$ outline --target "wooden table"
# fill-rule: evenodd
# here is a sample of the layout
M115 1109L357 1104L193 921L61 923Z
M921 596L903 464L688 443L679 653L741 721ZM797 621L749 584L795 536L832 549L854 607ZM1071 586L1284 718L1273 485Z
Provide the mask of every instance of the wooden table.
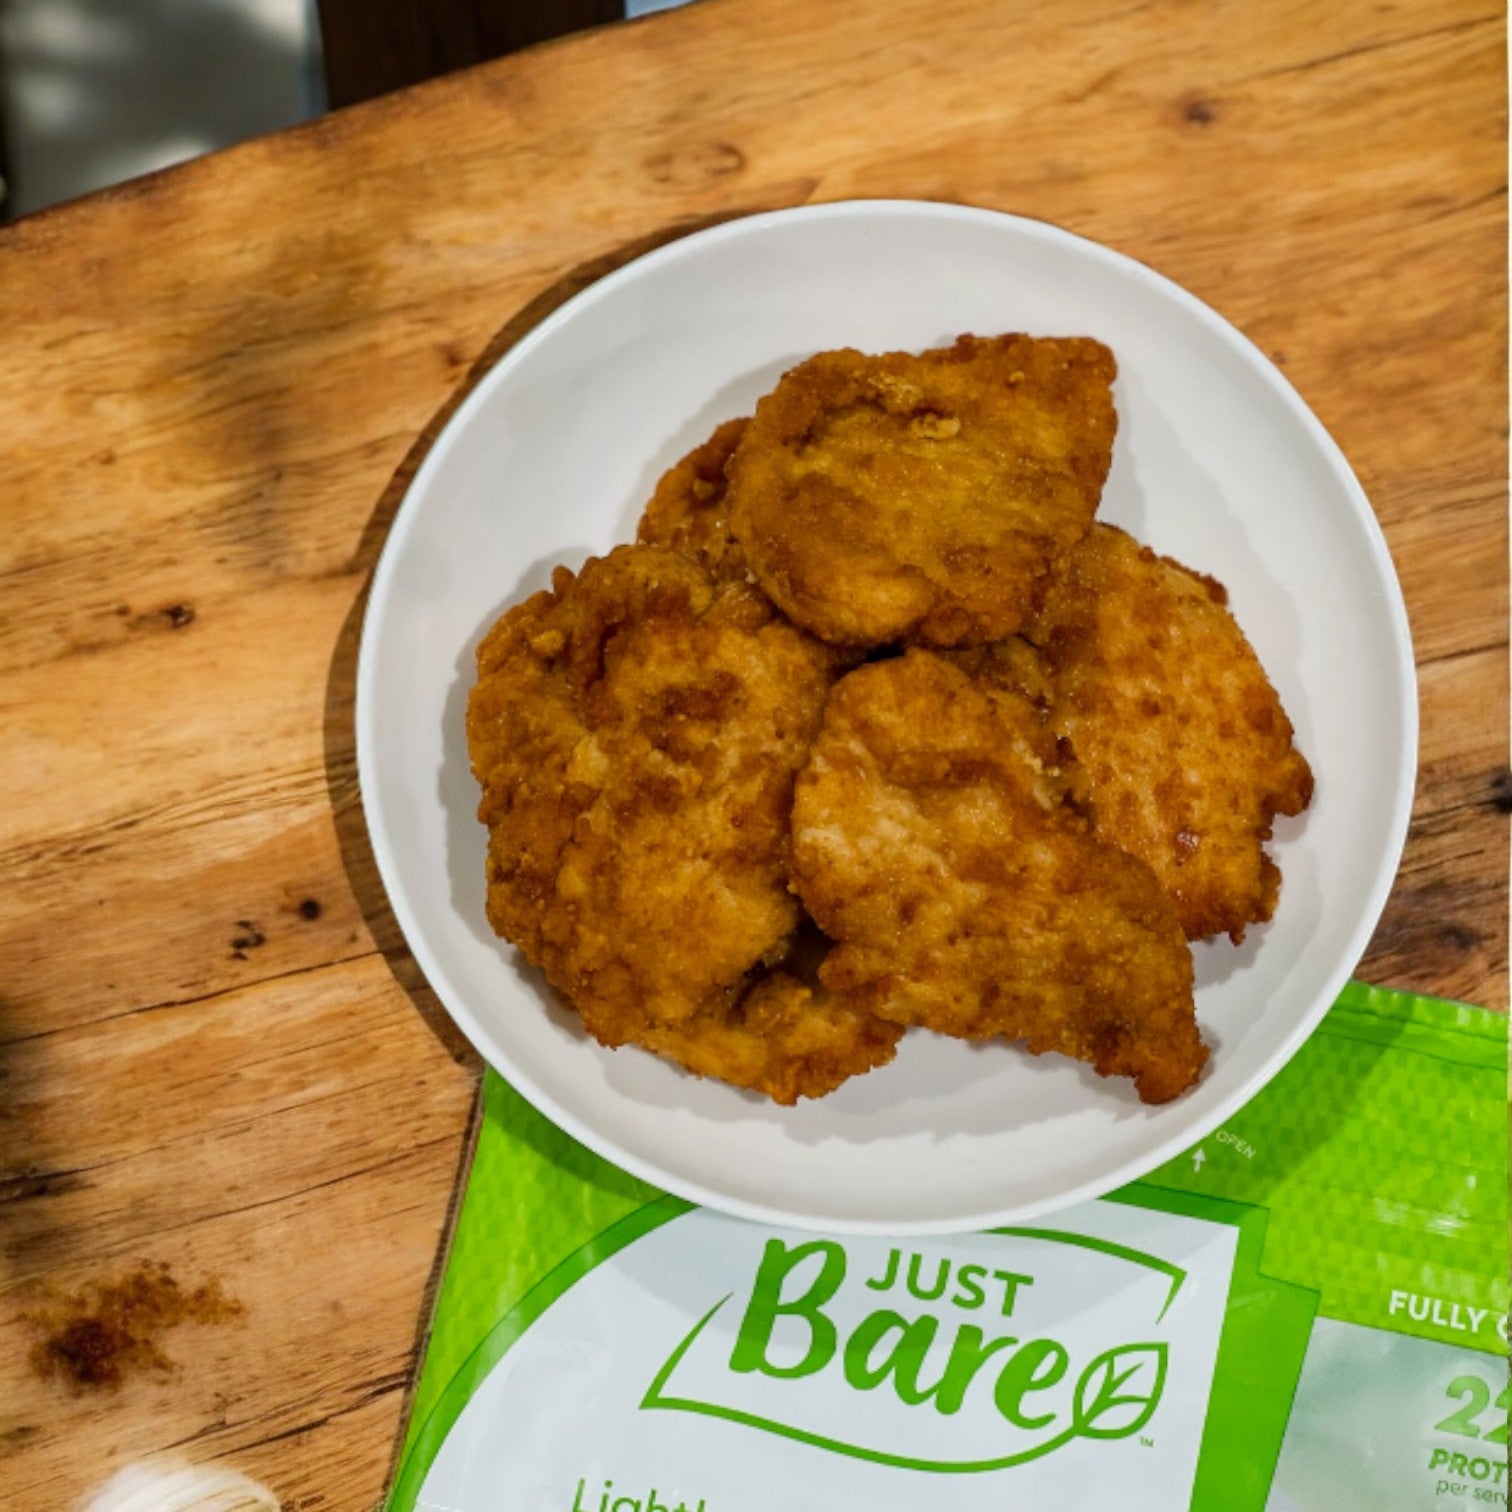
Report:
M0 236L0 1137L0 1503L62 1509L121 1465L157 1449L240 1466L298 1509L371 1508L385 1486L472 1110L478 1067L406 955L374 871L355 786L352 668L366 582L407 480L439 427L480 371L567 295L644 248L724 216L859 195L959 200L1047 218L1150 262L1226 314L1276 359L1344 447L1380 514L1407 593L1422 680L1422 772L1407 859L1360 976L1506 1007L1506 380L1504 19L1489 1L1092 4L707 0L688 9L589 34L373 103L20 222ZM148 1258L190 1283L214 1277L246 1307L240 1320L165 1335L177 1370L79 1394L32 1372L24 1315L44 1292L109 1281Z

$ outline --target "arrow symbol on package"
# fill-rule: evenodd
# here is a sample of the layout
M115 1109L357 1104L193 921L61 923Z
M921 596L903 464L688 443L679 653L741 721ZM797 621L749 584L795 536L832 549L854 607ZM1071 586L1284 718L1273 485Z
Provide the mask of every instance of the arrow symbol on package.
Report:
M1192 1159L1193 1161L1194 1171L1199 1172L1206 1159L1203 1148L1199 1146L1193 1153Z

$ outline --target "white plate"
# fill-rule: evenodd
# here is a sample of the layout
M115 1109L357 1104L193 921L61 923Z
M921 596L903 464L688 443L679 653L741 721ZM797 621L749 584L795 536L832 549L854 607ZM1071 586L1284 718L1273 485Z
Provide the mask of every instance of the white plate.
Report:
M980 1228L1078 1201L1134 1178L1210 1131L1280 1069L1325 1011L1364 950L1393 880L1407 826L1415 769L1417 696L1401 590L1370 506L1341 453L1296 393L1255 347L1197 299L1137 262L1042 223L957 206L886 201L823 205L730 222L655 251L590 287L531 332L482 380L439 437L409 489L376 571L361 644L356 710L360 783L374 850L398 920L432 986L482 1055L555 1122L601 1155L671 1191L738 1215L830 1231L918 1234ZM1281 694L1318 781L1306 818L1280 822L1275 851L1286 875L1277 916L1236 950L1225 941L1197 947L1198 1015L1213 1058L1199 1086L1165 1107L1142 1107L1124 1080L1103 1081L1075 1062L909 1034L893 1064L793 1110L693 1077L641 1051L599 1049L484 920L484 835L464 742L464 712L477 640L503 610L546 584L551 570L628 540L658 474L727 418L744 413L795 362L821 348L913 349L1001 331L1096 335L1117 354L1119 433L1101 515L1229 586L1233 609Z

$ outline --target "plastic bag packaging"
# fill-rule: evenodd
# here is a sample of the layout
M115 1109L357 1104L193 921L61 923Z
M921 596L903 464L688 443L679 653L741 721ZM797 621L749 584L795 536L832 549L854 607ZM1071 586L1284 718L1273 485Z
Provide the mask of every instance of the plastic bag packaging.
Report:
M778 1508L834 1512L1116 1507L1131 1512L1419 1512L1507 1505L1507 1020L1474 1008L1351 984L1308 1043L1264 1092L1194 1148L1121 1191L1021 1226L938 1239L829 1238L734 1220L662 1194L582 1149L489 1073L481 1127L388 1509L405 1512L755 1512Z

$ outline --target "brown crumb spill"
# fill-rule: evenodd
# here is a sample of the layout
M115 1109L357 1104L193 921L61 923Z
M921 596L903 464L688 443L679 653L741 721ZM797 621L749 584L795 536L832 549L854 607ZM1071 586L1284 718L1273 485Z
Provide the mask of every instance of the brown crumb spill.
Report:
M92 1284L70 1295L49 1295L22 1317L41 1336L33 1347L29 1363L40 1376L62 1376L75 1390L118 1387L128 1372L145 1369L166 1373L176 1366L158 1345L158 1334L183 1322L217 1323L241 1316L245 1308L213 1279L187 1291L164 1264L144 1262L117 1281Z

